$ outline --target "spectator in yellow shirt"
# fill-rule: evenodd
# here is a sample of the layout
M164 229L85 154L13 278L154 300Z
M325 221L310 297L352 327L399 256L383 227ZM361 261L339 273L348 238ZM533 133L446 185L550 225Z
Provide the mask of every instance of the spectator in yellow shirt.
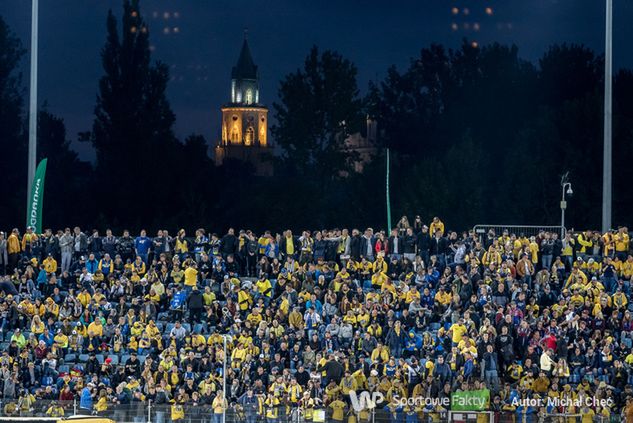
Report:
M444 224L438 217L434 217L432 221L429 226L429 233L431 234L435 234L439 229L440 233L440 237L444 235L445 228Z
M452 340L454 346L460 343L463 337L467 333L467 329L464 323L463 318L460 318L457 323L453 324L449 329L447 333L452 334Z
M197 285L198 272L196 263L192 259L187 267L184 272L184 284L186 289L189 290Z
M339 399L334 400L336 401L331 402L329 406L332 410L332 420L334 421L338 421L342 422L344 419L344 414L346 406L345 402L344 402Z
M57 269L57 262L52 255L53 254L49 254L47 258L43 260L42 264L43 264L45 272L49 274L56 273Z
M371 283L373 288L379 290L381 289L383 284L389 278L386 274L379 271L378 271L376 272L375 272L371 279Z
M96 318L93 322L88 325L88 333L91 333L99 337L103 336L103 326L101 321L100 318Z
M616 255L620 260L624 262L626 260L630 244L630 240L627 227L619 227L618 232L614 235L615 245L615 249Z

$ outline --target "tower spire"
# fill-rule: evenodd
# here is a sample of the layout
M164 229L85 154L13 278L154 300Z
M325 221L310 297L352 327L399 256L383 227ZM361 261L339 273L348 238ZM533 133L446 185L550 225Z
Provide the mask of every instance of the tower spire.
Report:
M244 35L244 41L248 40L248 27L244 27L244 31L243 29Z

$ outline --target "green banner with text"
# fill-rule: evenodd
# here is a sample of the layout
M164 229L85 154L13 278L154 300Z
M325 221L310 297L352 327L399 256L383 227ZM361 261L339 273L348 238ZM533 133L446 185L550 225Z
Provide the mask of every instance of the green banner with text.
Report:
M44 195L45 175L46 173L47 159L43 159L39 164L36 170L32 183L31 192L29 198L29 206L27 212L27 227L32 227L35 233L40 234L42 231L42 215Z
M482 390L460 391L456 392L451 395L451 410L456 411L483 411L488 407L490 399L490 392L487 388Z

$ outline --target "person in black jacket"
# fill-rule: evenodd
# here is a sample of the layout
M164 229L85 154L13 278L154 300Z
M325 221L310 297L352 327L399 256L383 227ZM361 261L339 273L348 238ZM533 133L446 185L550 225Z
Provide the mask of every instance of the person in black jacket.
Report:
M121 256L124 262L129 259L129 260L133 260L134 256L134 238L131 237L128 230L125 230L122 237L118 239L117 246L117 251Z
M412 228L407 228L404 237L402 238L403 244L403 253L405 258L412 262L415 262L417 240L417 236L414 233Z
M91 354L88 360L85 365L84 369L86 374L88 375L99 374L100 368L101 370L101 365L97 359L95 354Z
M245 272L247 277L253 277L256 275L257 255L259 247L257 240L253 233L249 233L248 238L246 242L245 261Z
M204 303L203 296L196 286L194 286L187 300L187 304L189 311L189 320L192 325L200 321L201 316L204 308Z
M318 372L325 371L326 373L324 380L324 385L326 385L333 381L338 385L343 376L344 372L343 366L339 363L334 354L330 354L326 363L322 366L317 367L316 371Z
M441 231L437 230L430 242L430 254L436 256L440 267L441 271L443 271L446 264L446 252L448 248L448 242L446 238L442 236Z
M50 254L59 262L61 255L59 240L58 236L54 235L51 229L46 229L42 242L43 252L41 260L42 260Z
M420 232L417 236L417 253L422 259L425 266L428 265L429 261L431 244L431 240L428 229L429 226L423 225Z
M238 244L238 239L235 235L235 232L233 228L229 228L228 232L221 240L220 252L221 252L223 259L227 260L226 259L228 255L234 255L238 250L239 242Z
M350 241L350 254L351 258L355 261L360 261L361 255L361 240L360 233L358 229L352 229L352 235Z

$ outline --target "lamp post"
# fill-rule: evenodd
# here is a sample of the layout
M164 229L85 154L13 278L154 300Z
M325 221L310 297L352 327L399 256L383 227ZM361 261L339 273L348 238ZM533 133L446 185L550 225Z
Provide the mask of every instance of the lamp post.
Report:
M29 131L28 150L27 185L27 210L30 204L31 188L35 174L36 166L37 130L37 93L38 71L38 31L39 9L39 0L32 0L31 47L30 76L30 90L29 113Z
M612 34L613 12L613 0L605 0L606 4L605 47L605 65L604 108L604 134L603 157L603 187L602 210L602 232L605 233L612 227L611 221L612 217Z
M566 228L565 230L565 211L567 207L567 203L565 199L566 195L572 195L573 193L572 189L571 184L568 180L568 176L569 172L566 172L561 179L561 183L562 193L560 205L561 211L561 240L565 237Z

